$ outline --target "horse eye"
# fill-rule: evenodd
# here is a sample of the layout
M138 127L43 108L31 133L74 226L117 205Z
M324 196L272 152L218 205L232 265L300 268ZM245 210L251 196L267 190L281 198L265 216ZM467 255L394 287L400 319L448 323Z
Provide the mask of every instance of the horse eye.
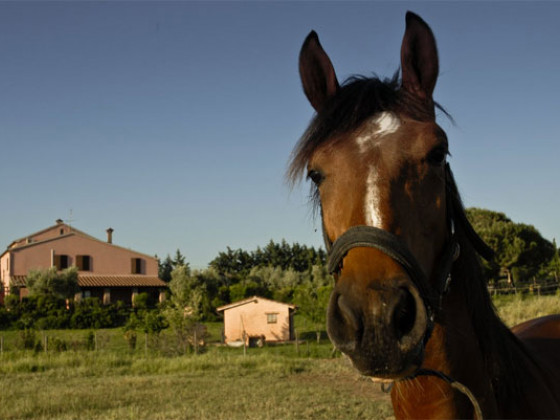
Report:
M318 187L324 178L323 174L319 171L315 170L310 170L307 175L307 178L311 179L313 183L315 183Z
M447 155L448 155L447 149L446 149L442 147L438 147L434 149L428 154L427 159L428 163L435 166L440 166L445 163Z

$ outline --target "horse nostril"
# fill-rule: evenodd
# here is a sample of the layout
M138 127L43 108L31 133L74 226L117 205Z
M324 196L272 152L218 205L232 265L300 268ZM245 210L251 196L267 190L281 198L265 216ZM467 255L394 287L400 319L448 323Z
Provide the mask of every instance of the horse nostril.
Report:
M360 328L360 323L357 315L354 311L352 307L347 303L347 299L342 295L339 295L337 302L339 311L343 318L346 322L354 331L358 331Z
M413 295L406 289L402 289L402 294L400 300L396 305L392 317L392 323L394 327L397 340L400 340L411 332L415 325L417 313L416 302Z

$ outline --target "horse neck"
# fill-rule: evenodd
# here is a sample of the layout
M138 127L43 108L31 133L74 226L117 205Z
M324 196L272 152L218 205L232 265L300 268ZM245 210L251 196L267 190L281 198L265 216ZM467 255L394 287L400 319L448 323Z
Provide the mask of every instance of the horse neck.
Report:
M441 314L437 319L433 334L427 344L423 368L441 372L464 385L475 395L481 407L484 417L500 417L500 402L515 392L511 376L515 376L517 362L524 357L524 353L520 348L518 342L496 314L482 276L480 263L472 246L464 235L460 235L461 257L454 263L450 292L443 298ZM396 418L473 418L473 406L466 397L452 388L448 383L437 377L431 376L420 376L410 380L398 382L394 388L392 395Z

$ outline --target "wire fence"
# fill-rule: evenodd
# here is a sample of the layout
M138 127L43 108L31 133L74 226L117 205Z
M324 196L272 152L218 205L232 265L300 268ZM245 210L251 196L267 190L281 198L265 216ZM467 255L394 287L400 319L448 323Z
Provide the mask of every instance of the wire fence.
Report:
M489 285L488 288L489 293L493 296L498 295L521 294L530 294L538 296L543 295L551 295L556 294L560 286L557 282L551 281L550 282L529 284L501 286L495 286Z

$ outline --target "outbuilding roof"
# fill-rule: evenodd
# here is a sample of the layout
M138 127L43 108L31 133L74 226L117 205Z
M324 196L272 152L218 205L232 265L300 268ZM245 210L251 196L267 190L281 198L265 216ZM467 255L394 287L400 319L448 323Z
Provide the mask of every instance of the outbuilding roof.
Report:
M251 303L258 303L259 300L261 300L287 306L289 309L294 310L296 309L296 305L284 303L256 296L248 298L235 302L216 308L217 311L220 312L240 306L245 305Z

